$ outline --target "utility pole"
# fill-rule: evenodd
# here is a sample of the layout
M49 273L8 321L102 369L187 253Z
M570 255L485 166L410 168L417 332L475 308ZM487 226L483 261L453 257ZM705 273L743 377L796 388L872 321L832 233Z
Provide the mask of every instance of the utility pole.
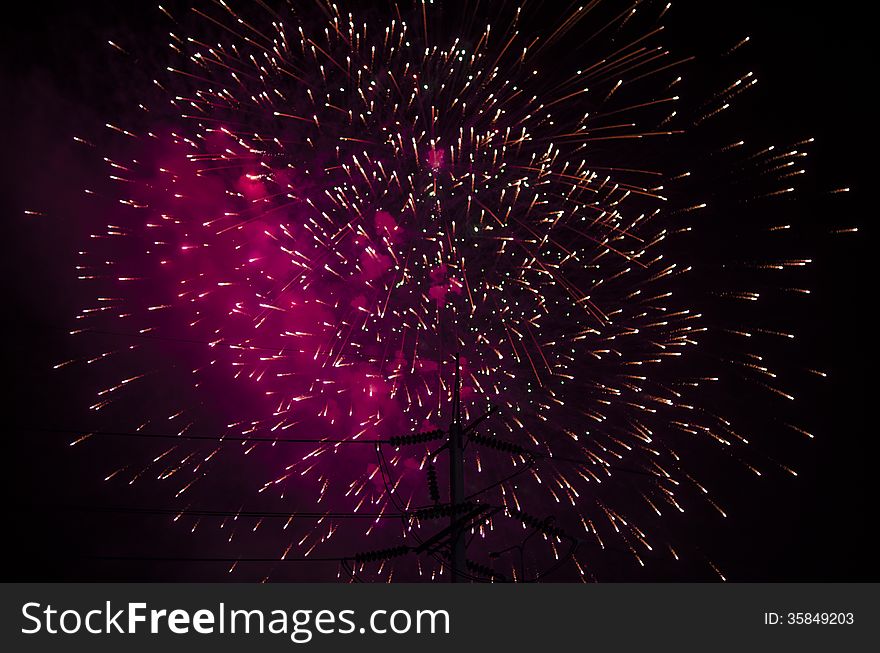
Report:
M448 431L449 437L448 443L449 459L450 485L449 496L451 510L450 521L451 582L462 582L466 576L466 559L464 534L457 510L464 500L463 431L461 421L460 393L461 389L460 366L460 356L456 353L451 423Z

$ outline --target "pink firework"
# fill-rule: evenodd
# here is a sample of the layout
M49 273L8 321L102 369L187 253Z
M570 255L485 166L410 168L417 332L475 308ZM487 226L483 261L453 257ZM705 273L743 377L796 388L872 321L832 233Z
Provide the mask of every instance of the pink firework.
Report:
M113 482L160 478L194 532L201 519L186 512L204 505L273 506L272 515L222 519L222 543L203 546L235 559L259 544L269 558L344 558L343 578L438 578L449 571L442 552L421 548L442 526L430 512L446 489L432 480L445 465L438 438L394 447L389 438L447 428L457 353L460 357L462 417L470 421L495 406L465 447L466 497L487 511L466 525L473 578L532 580L564 567L571 578L594 579L594 564L610 551L628 564L680 554L662 533L665 520L699 503L726 514L691 461L708 444L761 474L736 423L718 412L714 386L734 367L779 398L792 397L749 345L745 330L706 315L697 293L749 304L761 296L726 274L694 279L692 229L708 213L697 168L712 154L713 172L736 163L760 172L756 195L771 199L791 192L807 141L787 148L749 150L735 138L691 157L703 127L756 82L750 72L724 84L705 102L678 96L687 62L657 43L659 31L632 18L636 9L577 8L546 34L529 31L530 5L500 11L489 23L464 20L451 30L442 8L428 2L353 15L331 3L301 8L231 7L221 2L195 5L192 16L170 15L172 63L137 99L140 115L107 126L115 136L105 156L114 192L94 190L99 225L83 248L79 274L94 290L95 301L78 315L84 346L95 347L94 334L118 339L116 348L89 351L86 361L127 372L102 388L93 407L120 431L160 438L160 443L107 473ZM593 34L604 50L589 62L558 64L574 26ZM808 259L788 258L754 266L769 270L803 267ZM235 535L236 529L263 533L259 542ZM357 554L368 549L387 550L372 562ZM734 337L718 346L711 332Z

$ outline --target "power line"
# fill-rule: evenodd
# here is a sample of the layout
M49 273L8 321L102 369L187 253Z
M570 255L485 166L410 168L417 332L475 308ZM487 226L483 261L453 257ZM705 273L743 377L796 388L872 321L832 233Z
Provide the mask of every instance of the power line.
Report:
M386 560L410 554L428 554L443 565L450 565L451 580L489 582L506 578L487 566L467 560L465 532L500 512L531 526L532 532L517 548L522 556L525 545L537 532L568 541L571 547L551 567L527 579L523 568L521 580L534 582L545 578L574 557L579 545L591 544L551 526L552 518L541 520L503 508L469 501L532 469L536 461L558 460L584 467L593 466L586 460L554 456L548 452L537 451L497 438L478 435L472 431L494 411L489 411L466 426L461 423L459 370L457 355L453 398L452 421L448 429L406 434L382 439L289 438L260 435L246 436L148 433L137 431L115 431L25 426L20 429L32 432L149 439L163 439L217 442L315 444L322 445L365 444L375 447L383 483L393 503L398 499L389 484L392 473L381 447L385 444L397 448L445 438L444 448L448 449L450 458L450 490L448 510L436 503L428 508L410 510L396 502L397 513L371 513L298 511L216 510L189 508L176 509L166 508L104 506L57 506L59 510L125 514L188 515L193 517L315 519L399 519L407 522L437 519L448 515L449 525L424 541L413 530L408 531L418 543L417 547L402 545L387 549L359 553L351 556L284 558L254 557L116 556L86 556L91 559L108 561L254 563L303 562L340 562L349 571L346 562L364 563ZM463 450L467 442L528 458L524 465L507 476L464 497ZM605 470L614 469L612 465L595 465ZM650 472L619 469L654 476ZM357 578L356 570L351 566L351 577ZM459 510L466 502L471 507L467 510Z
M292 438L257 436L226 436L183 434L169 434L149 433L134 431L115 431L49 427L18 426L18 430L33 432L63 434L81 434L85 436L101 436L155 439L170 439L219 442L224 441L249 443L258 442L298 444L302 443L323 444L364 444L373 445L390 443L390 439L346 439L324 438Z
M86 437L94 436L151 439L161 439L248 443L263 442L277 444L331 444L335 445L348 444L375 445L385 444L397 447L439 439L445 432L438 430L380 439L298 438L290 438L259 436L217 436L209 435L148 433L135 431L121 431L93 430L85 428L69 428L26 426L19 426L15 429L23 431L58 434L80 434ZM659 478L660 476L654 472L623 467L615 465L594 463L591 465L587 460L555 455L514 445L516 449L515 453L520 453L540 460L565 462L583 467L597 467L603 470L609 470ZM477 444L486 444L491 448L499 448L486 442L496 438L471 438L467 441Z
M238 343L224 342L222 339L211 341L168 336L153 335L145 333L129 333L88 328L74 329L62 329L68 333L74 335L83 335L87 334L102 335L149 340L190 344L198 344L213 347L225 347L233 349L281 352L290 347L290 343L275 347Z
M13 512L84 512L130 514L146 514L180 516L179 515L217 517L289 518L311 518L320 519L324 518L341 519L400 519L415 515L415 513L343 512L290 511L218 510L184 508L180 509L145 507L56 505L52 506L31 506L16 508Z
M79 559L113 561L134 561L157 562L195 562L254 563L258 562L269 563L320 562L340 562L354 559L354 557L290 557L280 558L258 557L242 557L238 558L220 557L197 557L175 556L128 556L106 555L85 555Z

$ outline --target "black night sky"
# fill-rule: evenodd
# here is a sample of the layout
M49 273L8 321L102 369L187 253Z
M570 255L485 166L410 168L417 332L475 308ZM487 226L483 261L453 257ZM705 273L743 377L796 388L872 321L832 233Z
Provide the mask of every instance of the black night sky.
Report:
M795 316L785 306L763 306L770 316L797 325L799 340L787 353L829 373L827 381L799 388L801 420L817 434L815 441L780 440L774 452L798 468L798 478L776 473L760 479L733 473L722 465L712 481L722 492L730 517L709 528L693 526L689 544L717 562L731 581L878 581L871 527L877 513L875 399L873 391L874 338L868 334L874 296L873 223L875 136L871 86L874 76L867 18L856 3L748 2L677 2L664 40L681 52L697 55L697 75L711 75L709 54L750 34L748 61L761 83L735 107L742 132L757 142L782 143L814 136L807 187L818 189L785 206L786 220L804 225L801 250L817 263L804 274L813 296ZM53 372L52 364L79 355L67 332L81 303L74 278L76 227L63 217L77 214L70 198L101 171L93 160L84 161L70 136L99 127L128 103L125 64L109 53L105 42L165 43L167 35L153 3L123 3L95 0L85 3L38 2L21 4L3 20L1 141L3 152L3 322L5 347L4 476L8 482L3 529L7 551L2 578L9 581L94 580L226 580L223 566L93 560L89 556L134 554L148 549L160 555L200 556L168 523L168 516L69 510L71 506L155 505L162 500L146 491L116 497L103 482L102 448L126 445L112 442L96 443L86 452L70 449L68 436L34 431L34 426L82 424L95 389L90 379ZM703 568L656 566L636 570L629 562L608 580L715 581ZM859 226L859 235L826 236L831 228ZM851 186L851 194L832 198L819 190ZM775 218L764 209L744 219L766 222ZM24 215L32 206L46 212L49 218ZM550 14L557 3L544 2ZM740 407L749 421L750 406Z

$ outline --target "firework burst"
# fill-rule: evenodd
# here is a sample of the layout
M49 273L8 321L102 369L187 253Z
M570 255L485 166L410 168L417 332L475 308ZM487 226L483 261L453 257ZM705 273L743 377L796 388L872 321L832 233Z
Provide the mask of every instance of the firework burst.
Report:
M77 317L86 363L130 371L102 387L91 409L134 434L168 436L144 458L108 471L109 482L162 479L194 532L202 519L186 512L219 496L246 509L269 501L291 515L264 526L264 516L222 521L232 558L243 553L231 530L267 528L272 556L337 556L427 541L439 526L417 511L435 504L439 441L396 447L375 441L447 426L456 354L460 354L464 419L497 409L471 436L465 454L468 497L493 510L469 524L474 575L531 581L552 568L569 578L596 579L610 551L617 565L680 557L665 523L701 502L726 515L694 460L706 442L760 476L764 460L749 450L747 436L717 408L715 385L734 373L786 400L793 398L766 362L749 348L749 329L705 313L703 295L749 304L761 296L725 271L710 278L691 233L711 210L705 198L735 170L751 202L792 193L808 141L787 147L749 149L735 137L717 147L701 142L701 131L758 81L746 71L703 99L683 95L688 61L659 44L667 5L587 6L565 13L551 30L535 31L535 7L498 7L489 22L451 5L425 2L352 13L334 4L297 7L231 6L221 0L176 13L161 7L171 26L169 64L138 97L139 115L108 124L114 144L101 150L111 181L92 189L101 225L83 247L78 273L96 297ZM357 577L415 579L447 574L442 556L412 555L359 565ZM751 265L767 274L809 264L808 259L786 258ZM216 478L246 470L233 495L215 490ZM118 346L100 349L98 336L114 339ZM128 46L110 44L122 56L131 57ZM317 507L317 519L294 515Z

